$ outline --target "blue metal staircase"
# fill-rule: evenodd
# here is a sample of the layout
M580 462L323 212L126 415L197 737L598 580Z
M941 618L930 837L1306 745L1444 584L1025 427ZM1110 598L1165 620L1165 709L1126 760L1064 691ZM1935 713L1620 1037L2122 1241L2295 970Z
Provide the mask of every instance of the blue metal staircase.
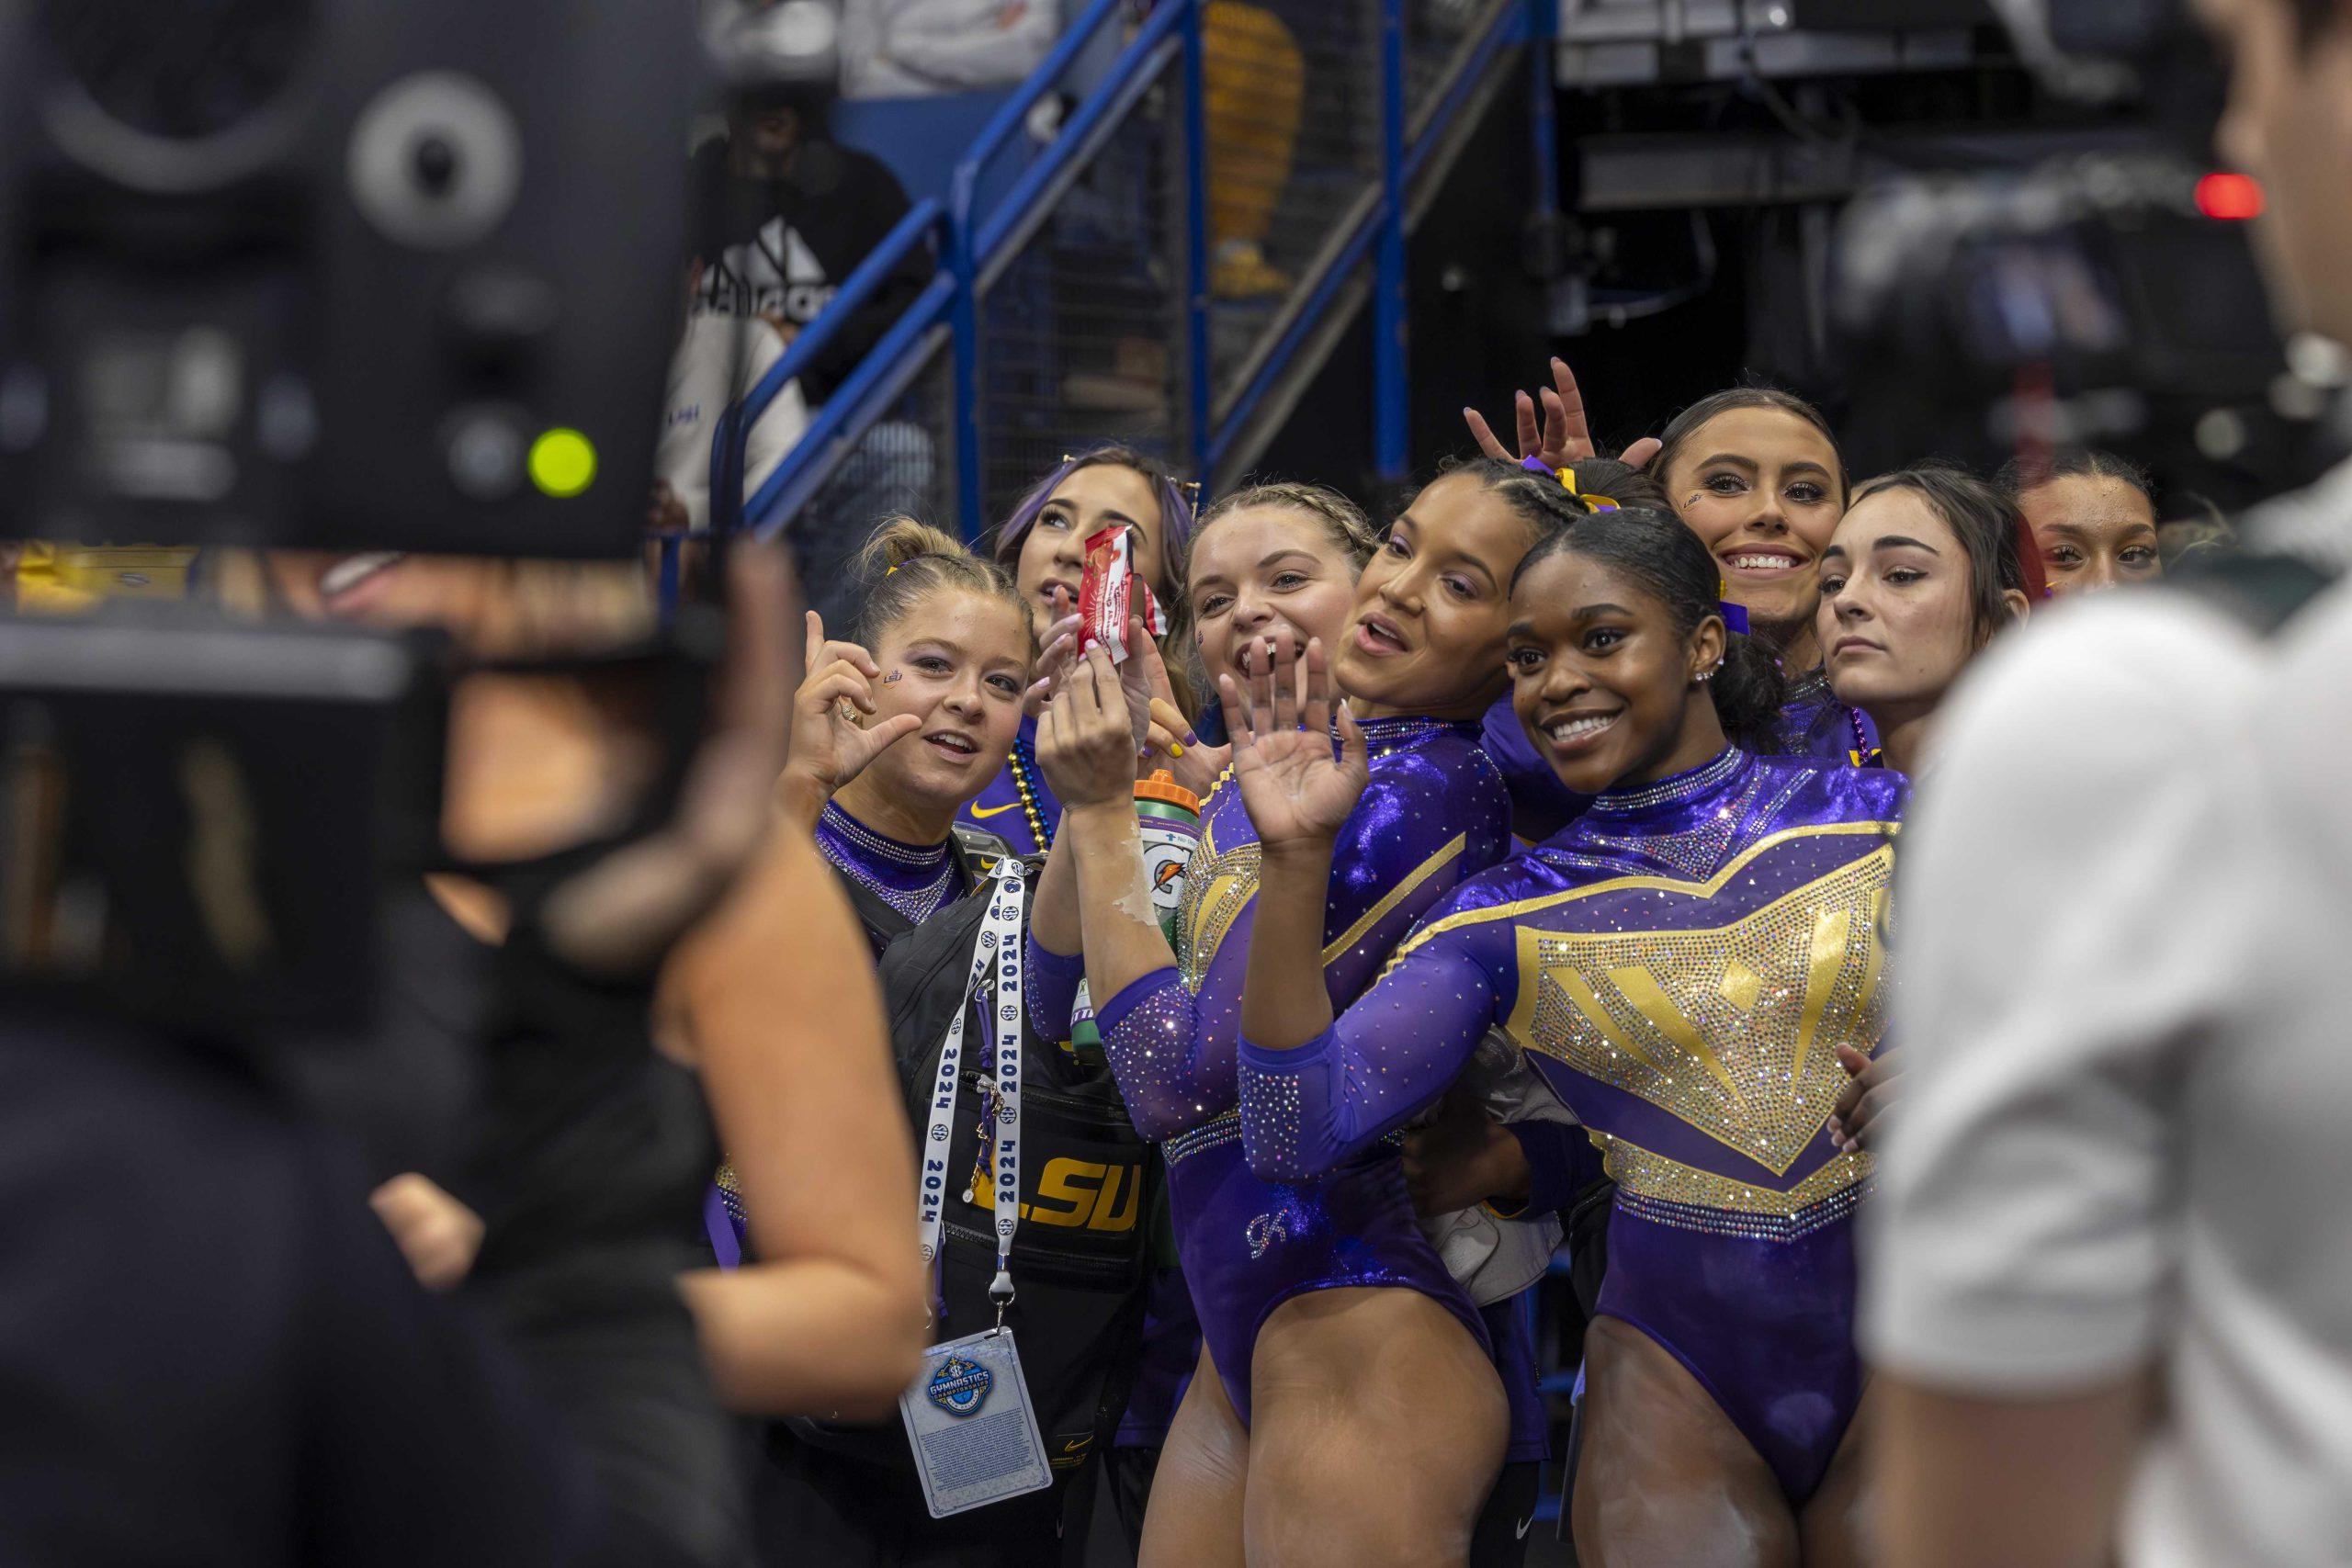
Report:
M1217 491L1256 461L1343 327L1368 303L1373 323L1373 467L1392 480L1408 471L1406 235L1418 197L1442 179L1485 96L1524 83L1534 108L1538 210L1552 202L1550 37L1557 0L1158 0L1137 20L1136 0L1094 0L956 164L946 200L920 201L720 425L714 449L713 525L771 535L794 524L864 530L874 517L826 515L855 460L868 497L878 464L897 507L953 524L974 538L1065 451L1112 437L1152 451ZM750 495L743 494L743 433L833 337L847 315L918 249L935 262L931 281L824 406L796 447ZM1235 107L1261 104L1293 127L1264 130ZM1212 250L1222 238L1243 264L1219 268Z

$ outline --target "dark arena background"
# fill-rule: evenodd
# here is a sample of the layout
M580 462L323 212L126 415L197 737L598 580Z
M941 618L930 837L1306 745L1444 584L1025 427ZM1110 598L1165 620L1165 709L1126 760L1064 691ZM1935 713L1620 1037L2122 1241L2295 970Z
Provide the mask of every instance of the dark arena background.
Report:
M0 1566L542 1563L727 1568L2291 1564L2352 1562L2352 1394L2341 1038L2343 570L2352 562L2352 0L0 0Z

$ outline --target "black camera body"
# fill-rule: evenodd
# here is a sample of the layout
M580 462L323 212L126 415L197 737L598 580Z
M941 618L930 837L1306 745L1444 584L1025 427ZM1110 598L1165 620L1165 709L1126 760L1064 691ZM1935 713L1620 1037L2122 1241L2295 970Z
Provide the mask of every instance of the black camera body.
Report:
M340 626L233 626L182 605L124 604L95 625L40 616L0 621L0 989L10 1006L89 1007L227 1038L281 1029L356 1027L368 1016L378 980L378 923L386 892L435 859L447 694L433 638L399 639Z
M684 157L709 62L687 6L548 0L0 0L0 538L616 559L639 554L667 367L685 299L691 200ZM9 1005L96 1009L229 1038L356 1024L369 1014L387 899L435 861L451 661L427 639L333 626L235 625L206 607L117 604L83 622L0 615L0 994ZM707 654L682 659L677 727L697 734Z
M110 542L205 542L541 556L623 556L638 548L674 315L659 302L683 299L688 190L681 171L702 65L700 42L678 7L509 0L488 4L277 0L155 6L107 0L43 0L0 8L0 535Z

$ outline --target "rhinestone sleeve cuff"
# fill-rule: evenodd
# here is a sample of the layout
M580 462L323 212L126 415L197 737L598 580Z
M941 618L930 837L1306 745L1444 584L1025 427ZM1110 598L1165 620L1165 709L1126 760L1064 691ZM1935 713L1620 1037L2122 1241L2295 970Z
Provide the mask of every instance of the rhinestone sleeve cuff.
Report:
M1295 1182L1317 1178L1334 1168L1351 1152L1337 1116L1345 1100L1339 1081L1341 1069L1333 1030L1329 1029L1295 1049L1273 1050L1258 1046L1244 1037L1238 1043L1238 1072L1244 1149L1251 1171L1264 1180Z

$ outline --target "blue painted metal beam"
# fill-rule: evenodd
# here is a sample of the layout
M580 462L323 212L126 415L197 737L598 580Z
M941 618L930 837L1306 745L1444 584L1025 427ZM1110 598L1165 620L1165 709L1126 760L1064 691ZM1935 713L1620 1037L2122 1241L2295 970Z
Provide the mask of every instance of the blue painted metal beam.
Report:
M1403 0L1382 0L1380 34L1382 155L1382 197L1378 214L1373 284L1374 468L1383 479L1401 482L1409 468L1407 266L1405 194L1407 176Z
M1501 50L1524 40L1541 56L1549 0L1513 0L1477 39L1439 100L1424 113L1420 135L1408 135L1404 96L1404 0L1372 0L1380 7L1381 197L1336 252L1223 422L1213 420L1202 0L1161 0L1123 49L1105 80L988 215L976 210L981 170L1020 131L1028 114L1105 26L1123 14L1122 0L1094 0L1031 77L1000 109L956 170L947 208L924 202L843 285L843 298L803 335L720 427L728 453L715 453L715 479L732 478L731 497L714 485L714 518L740 493L742 432L839 330L837 321L866 298L926 234L944 228L943 267L923 295L828 404L804 439L740 513L766 534L805 497L803 477L840 440L882 411L861 408L922 334L944 319L954 334L956 484L959 525L968 538L983 529L981 282L1028 233L1098 130L1129 110L1151 83L1151 54L1176 34L1183 46L1182 152L1186 160L1183 333L1185 373L1184 445L1204 478L1231 451L1244 428L1368 254L1374 266L1374 466L1385 478L1402 479L1409 465L1405 194ZM1538 179L1555 163L1545 60L1534 67Z
M958 176L970 170L976 182L980 169L1023 129L1029 114L1093 40L1095 34L1124 9L1125 0L1095 0L1083 14L1066 28L1054 48L991 118L957 164ZM967 208L961 217L971 217Z
M938 325L954 295L954 279L944 273L935 278L832 395L793 448L743 507L746 523L762 539L772 538L807 496L793 491L813 489L813 483L802 484L802 477L834 440L854 434L847 429L876 386L890 374L922 334Z
M956 465L955 492L957 530L968 543L985 528L982 455L979 443L980 358L978 288L978 257L975 243L973 206L981 163L967 159L952 175L947 281L951 287L949 319L952 330L952 367L954 439Z
M1381 210L1376 205L1359 221L1264 360L1258 374L1234 400L1233 405L1210 442L1208 460L1212 467L1223 462L1267 393L1288 367L1289 362L1362 261L1380 230Z
M1558 148L1556 118L1555 43L1558 17L1557 0L1522 0L1527 11L1531 130L1534 187L1531 197L1539 217L1551 217L1558 211Z
M1012 189L983 222L975 212L978 186L989 149L982 148L958 164L951 183L949 268L957 286L951 315L956 347L957 504L959 529L969 542L988 528L979 412L983 395L979 313L981 281L1015 234L1102 124L1133 105L1151 85L1143 65L1163 44L1196 0L1181 0L1160 6L1123 50L1106 78L1107 85L1081 104L1044 154L1024 170Z
M1022 229L1042 193L1051 188L1086 143L1097 127L1133 106L1151 85L1144 65L1196 8L1194 0L1170 0L1158 7L1123 50L1106 79L1113 85L1090 96L1071 116L1050 148L1027 168L980 229L976 249L983 271L988 271L1011 237ZM968 165L977 179L978 164Z
M1185 239L1186 415L1184 438L1193 478L1204 485L1210 481L1209 461L1212 388L1211 282L1206 192L1209 143L1205 126L1204 33L1202 0L1183 0L1183 131L1185 141Z
M1474 46L1464 65L1448 85L1445 92L1426 115L1421 135L1412 142L1404 158L1404 181L1408 185L1417 178L1455 117L1490 69L1498 54L1508 48L1530 39L1530 16L1520 5L1510 6Z
M879 244L852 272L831 299L741 400L723 413L713 430L709 523L714 532L731 532L741 525L747 513L743 492L745 447L750 428L773 404L786 384L803 373L840 333L849 317L869 299L914 246L923 242L944 220L944 209L937 200L927 198L912 207Z

